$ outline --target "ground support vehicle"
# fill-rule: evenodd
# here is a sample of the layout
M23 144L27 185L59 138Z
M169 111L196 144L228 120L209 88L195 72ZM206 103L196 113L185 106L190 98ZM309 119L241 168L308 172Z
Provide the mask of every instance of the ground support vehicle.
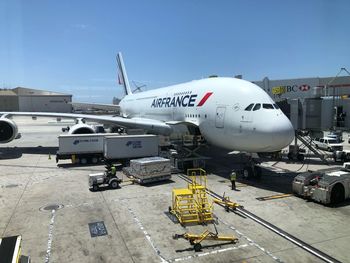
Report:
M59 149L56 154L56 161L67 159L71 159L72 163L81 164L93 163L94 164L100 162L103 156L103 146L104 138L107 134L71 134L67 135L60 135L58 138L59 145Z
M325 204L338 204L346 199L350 198L350 163L344 163L343 168L339 169L329 169L321 171L317 171L313 172L311 171L299 174L294 178L292 187L293 193L304 198L309 199Z
M339 150L343 150L343 146L342 143L338 143L336 139L332 138L325 137L323 138L316 138L314 141L315 146L316 144L316 148L331 152Z
M187 174L191 181L187 186L187 188L174 188L172 191L172 204L169 208L169 213L175 216L181 225L192 224L205 224L214 222L213 212L213 208L212 201L209 200L207 193L207 180L206 171L199 168L187 169Z
M108 186L113 189L115 189L119 188L119 184L123 181L115 175L111 174L107 171L104 172L91 174L89 176L89 187L92 188L93 191L97 191L101 186Z
M343 162L350 161L350 151L348 150L344 150L342 151L336 151L333 153L333 157L335 162Z
M191 245L195 246L194 247L195 252L197 252L201 251L202 247L201 243L203 240L207 240L222 241L232 243L234 244L238 242L238 238L232 235L228 236L219 235L216 228L215 223L214 225L215 229L215 233L208 230L205 230L203 233L199 234L187 233L187 232L183 234L177 234L173 235L173 239L176 239L183 238L189 241Z

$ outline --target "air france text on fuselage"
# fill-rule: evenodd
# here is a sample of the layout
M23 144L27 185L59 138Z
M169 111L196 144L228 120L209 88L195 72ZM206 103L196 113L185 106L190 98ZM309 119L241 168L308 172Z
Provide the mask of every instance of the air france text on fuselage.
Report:
M157 108L166 107L194 107L197 96L197 94L194 94L190 95L184 95L180 96L168 97L154 99L151 105L151 107Z
M187 92L175 93L174 96L170 97L166 97L154 99L151 105L151 107L156 108L169 107L167 108L174 107L194 107L196 102L197 94L192 94L191 95L192 91ZM197 107L203 106L204 104L213 93L214 92L207 92L202 98L197 105Z

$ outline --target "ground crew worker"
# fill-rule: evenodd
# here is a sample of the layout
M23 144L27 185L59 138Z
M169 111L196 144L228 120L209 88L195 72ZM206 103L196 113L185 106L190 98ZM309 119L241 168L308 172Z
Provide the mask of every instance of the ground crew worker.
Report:
M230 176L230 180L232 185L232 190L236 190L236 184L235 186L236 176L236 172L234 171L233 170Z
M114 176L116 175L116 168L113 164L111 167L111 175Z

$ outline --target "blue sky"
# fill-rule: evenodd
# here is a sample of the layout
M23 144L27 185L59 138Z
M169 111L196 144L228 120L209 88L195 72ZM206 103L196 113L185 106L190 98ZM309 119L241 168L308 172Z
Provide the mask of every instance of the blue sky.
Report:
M115 56L118 51L122 52L130 81L134 80L138 85L146 84L148 89L199 79L214 74L221 76L231 76L242 74L245 80L260 80L267 76L271 79L277 79L336 75L342 66L350 70L350 21L348 17L350 10L350 0L310 0L306 1L238 0L193 0L101 1L77 0L73 1L33 0L29 1L7 0L0 0L0 88L11 88L20 86L72 93L74 101L104 103L111 103L112 96L123 97L123 90L121 86L116 85L116 67Z

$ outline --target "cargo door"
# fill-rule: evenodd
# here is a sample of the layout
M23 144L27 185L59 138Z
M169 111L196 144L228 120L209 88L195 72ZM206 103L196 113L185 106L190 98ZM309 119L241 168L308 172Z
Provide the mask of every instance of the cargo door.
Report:
M216 128L224 128L224 121L225 117L226 107L217 107L216 111L215 124Z

